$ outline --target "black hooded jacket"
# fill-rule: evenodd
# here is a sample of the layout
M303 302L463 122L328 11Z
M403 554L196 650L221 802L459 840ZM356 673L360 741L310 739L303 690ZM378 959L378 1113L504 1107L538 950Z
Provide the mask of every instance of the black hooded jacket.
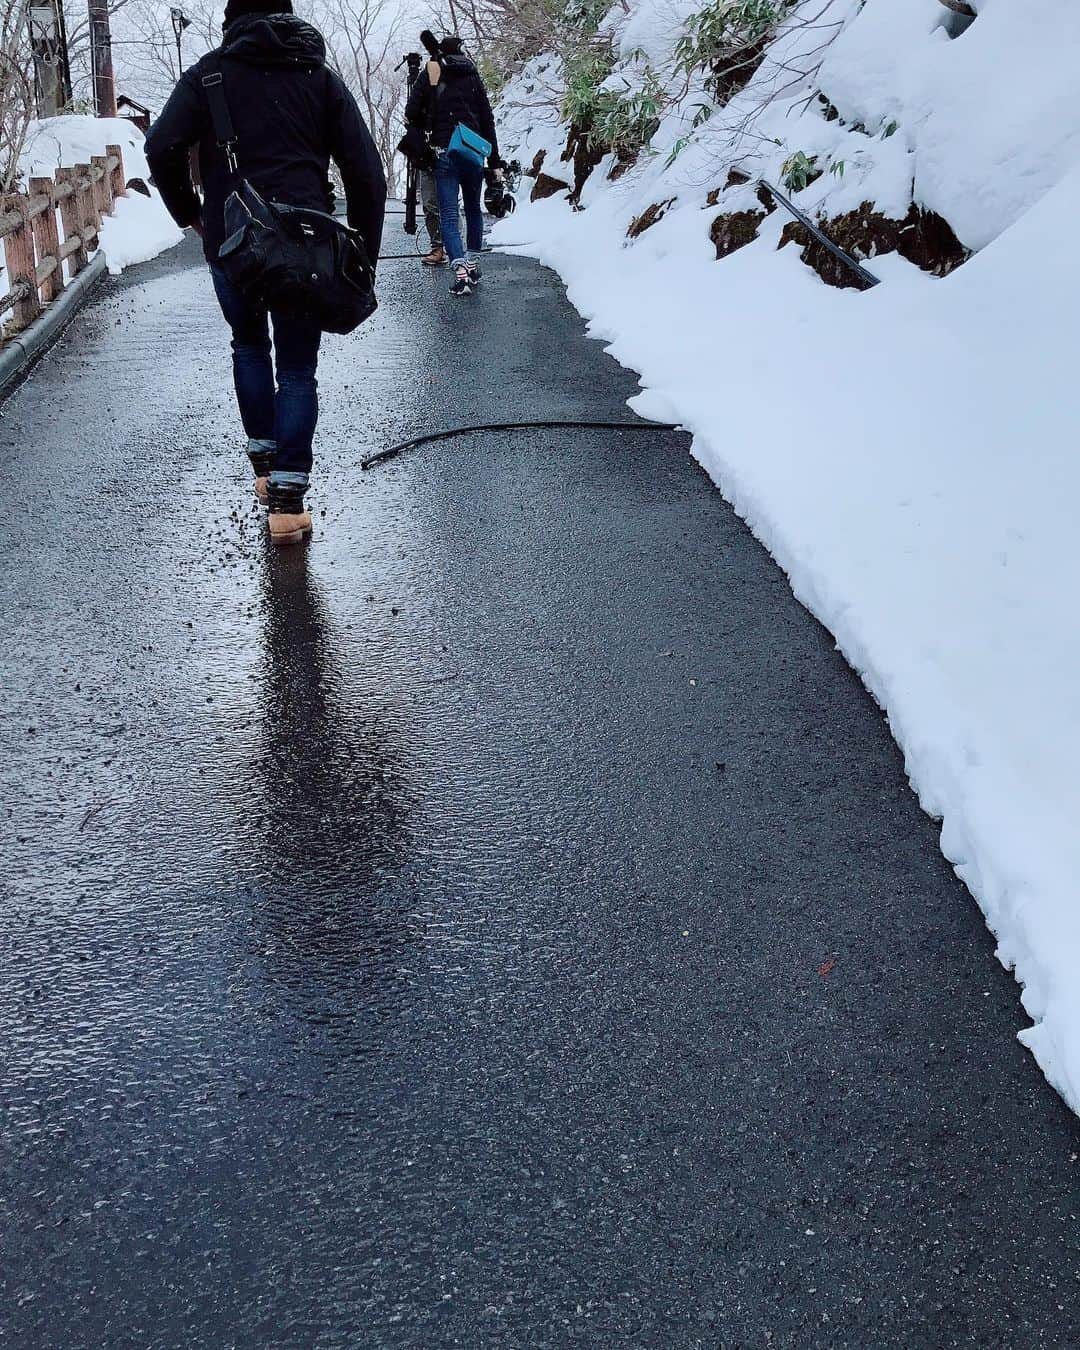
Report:
M145 140L150 172L168 210L181 227L198 221L201 209L189 172L188 148L197 144L204 197L202 216L206 256L214 261L223 238L223 205L233 183L224 154L217 145L202 79L220 64L225 94L236 134L239 171L266 199L327 211L333 206L327 171L331 157L340 170L345 192L349 224L360 232L372 262L379 254L387 187L380 159L354 99L340 78L325 66L325 43L316 29L291 14L253 14L235 19L226 29L221 47L184 73Z
M497 139L493 114L486 90L474 64L467 56L458 54L445 56L440 63L439 85L433 87L425 67L411 88L406 108L406 122L430 133L430 143L445 150L457 124L463 124L492 143L492 153L489 162L495 167L499 161Z

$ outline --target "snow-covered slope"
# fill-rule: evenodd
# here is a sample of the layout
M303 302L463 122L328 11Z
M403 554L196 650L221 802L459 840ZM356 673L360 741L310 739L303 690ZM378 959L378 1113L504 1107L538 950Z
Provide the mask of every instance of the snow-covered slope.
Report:
M703 80L688 85L633 168L610 182L611 155L592 170L575 211L563 192L521 207L494 236L516 241L564 275L570 297L617 358L640 373L644 391L633 403L644 415L680 421L694 433L694 453L787 572L796 594L826 624L887 714L924 807L943 821L942 847L981 905L1034 1024L1021 1036L1064 1099L1080 1111L1080 557L1076 544L1080 448L1080 266L1071 236L1080 206L1080 102L1075 95L1080 12L1069 0L980 0L976 22L953 41L937 25L946 12L937 0L813 0L800 6L747 89L703 120L695 106L710 100ZM942 280L891 253L869 262L884 284L864 293L825 287L792 244L778 250L784 212L764 216L752 182L723 189L731 166L776 181L796 150L826 171L796 197L809 212L833 219L869 201L879 215L901 219L915 202L942 215L974 256ZM503 152L529 163L544 150L543 173L573 181L556 112L561 66L551 57L537 59L506 88L501 111ZM621 57L608 83L640 78L643 50L668 89L680 92L670 53L687 14L664 0L631 0L606 19ZM758 212L758 238L717 261L709 230L715 216ZM650 205L672 202L653 225L631 241L626 230Z
M873 126L883 117L895 121L911 150L916 200L945 216L966 245L981 249L1039 199L1080 159L1080 100L1077 96L1077 69L1080 62L1080 7L1067 0L983 0L978 20L955 42L937 24L944 13L940 0L872 0L825 54L819 82L843 117Z

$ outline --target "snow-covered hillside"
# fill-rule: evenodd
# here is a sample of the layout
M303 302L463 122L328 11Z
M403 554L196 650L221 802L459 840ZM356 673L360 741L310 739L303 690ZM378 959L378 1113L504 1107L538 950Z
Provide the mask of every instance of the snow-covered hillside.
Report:
M797 596L826 624L887 714L924 807L943 821L942 847L981 905L1034 1024L1021 1035L1052 1083L1080 1111L1080 571L1075 522L1080 493L1079 264L1071 235L1080 205L1080 8L1071 0L979 0L967 29L939 0L804 0L789 12L748 84L731 94L708 65L692 69L686 52L726 0L626 0L599 22L614 56L598 79L608 126L631 127L624 143L597 159L596 139L569 135L559 107L572 107L580 74L552 54L535 59L506 86L500 108L502 151L535 172L534 195L495 233L559 270L592 332L642 378L638 412L683 423L694 435L694 453L787 572ZM867 292L822 283L853 278L812 246L756 182L779 184L861 258L883 283ZM634 126L648 135L639 152L632 143Z

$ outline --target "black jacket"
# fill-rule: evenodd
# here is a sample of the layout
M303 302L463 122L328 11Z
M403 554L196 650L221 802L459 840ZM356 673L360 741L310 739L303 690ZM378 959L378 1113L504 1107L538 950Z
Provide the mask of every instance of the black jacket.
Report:
M456 126L461 123L482 136L492 144L492 154L489 162L495 167L499 162L497 139L493 114L486 90L473 62L462 54L442 58L439 86L432 86L426 68L422 70L410 92L406 108L406 122L430 133L431 145L446 149Z
M344 183L349 224L360 232L372 262L378 257L386 196L385 178L379 156L354 99L339 77L325 66L325 43L315 28L290 14L255 14L235 19L226 29L221 47L184 73L147 136L145 148L152 176L170 213L181 227L194 223L201 215L189 168L188 149L197 143L204 198L202 213L206 256L214 261L223 238L223 205L232 185L228 164L216 141L202 79L220 63L225 93L236 135L239 170L266 199L327 211L333 207L327 171L331 157L338 166Z

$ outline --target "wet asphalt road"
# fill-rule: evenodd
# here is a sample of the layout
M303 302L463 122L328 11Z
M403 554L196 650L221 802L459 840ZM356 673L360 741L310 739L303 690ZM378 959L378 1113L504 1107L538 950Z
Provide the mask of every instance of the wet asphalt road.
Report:
M425 428L505 418L622 416L634 381L586 338L555 277L524 260L492 259L485 293L464 304L409 264L385 264L377 320L325 349L315 541L273 554L250 500L224 357L225 337L199 257L190 246L108 285L1 413L0 475L5 521L0 970L2 1343L20 1347L1077 1346L1078 1127L1015 1040L1022 1011L974 904L942 859L879 712L674 434L512 433L435 445L361 476L361 455Z

